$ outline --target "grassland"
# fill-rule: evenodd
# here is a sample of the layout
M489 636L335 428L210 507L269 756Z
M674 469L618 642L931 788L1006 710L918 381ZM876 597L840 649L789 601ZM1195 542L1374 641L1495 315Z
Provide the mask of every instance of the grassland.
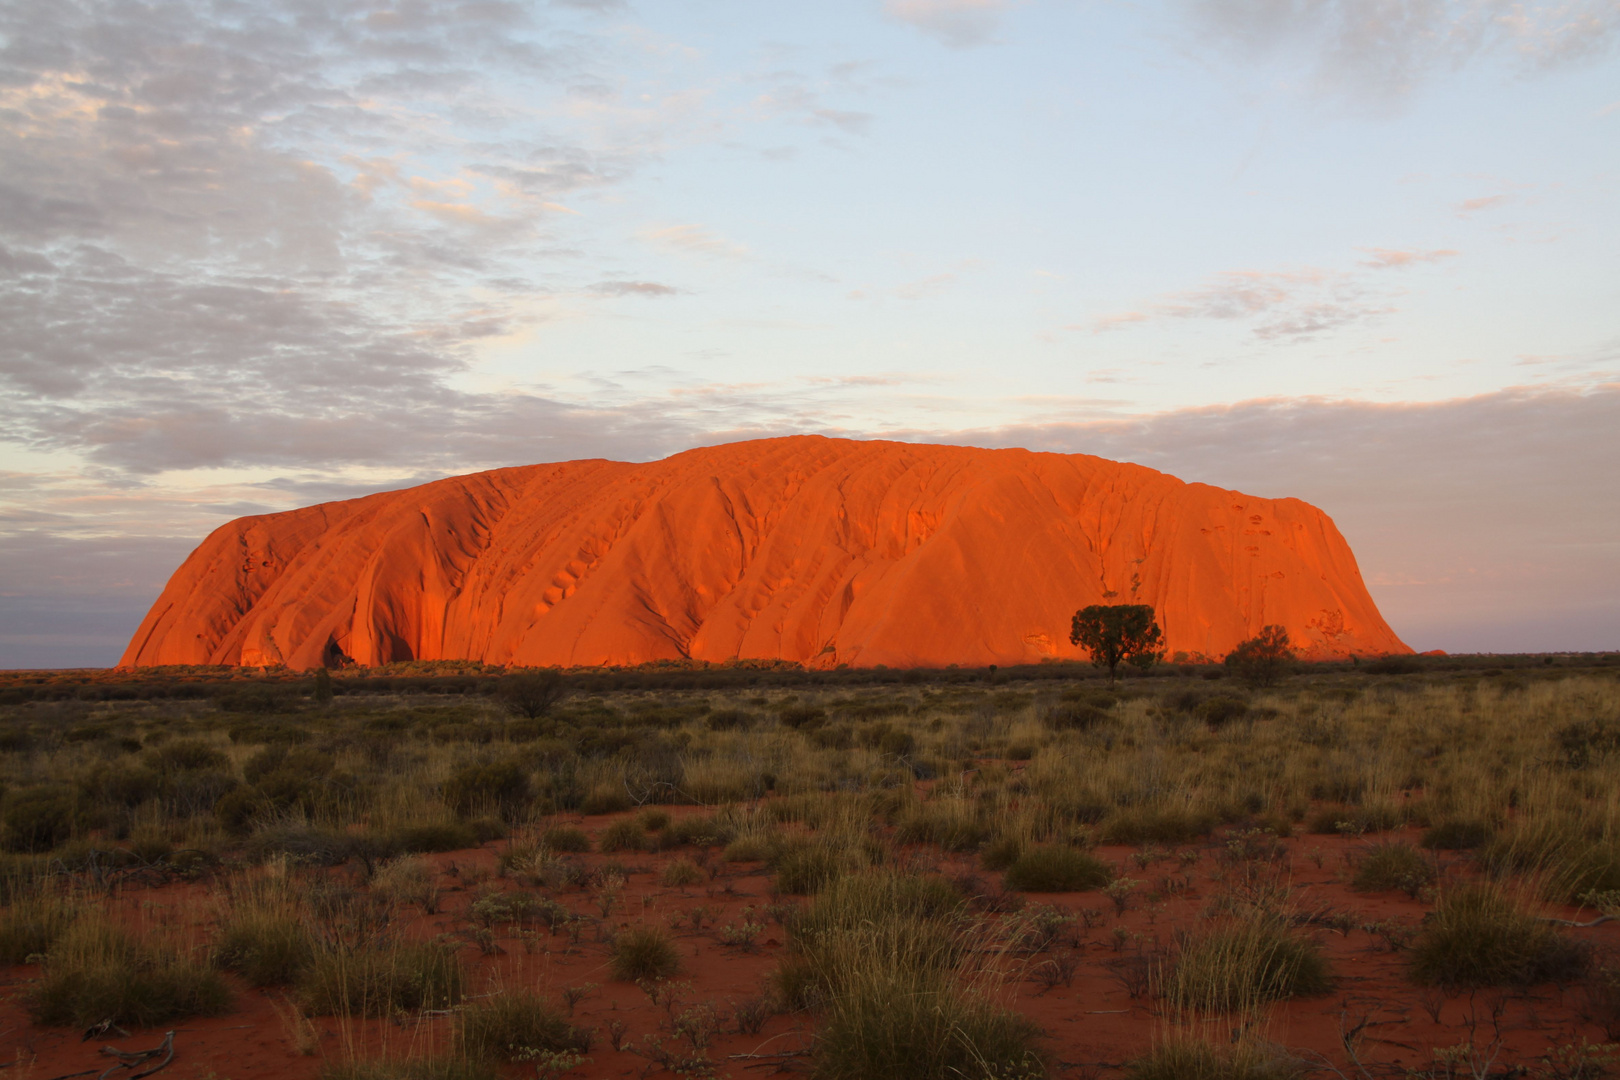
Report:
M814 672L776 666L568 673L556 695L521 694L523 674L438 663L311 676L214 670L0 674L0 948L10 987L0 1026L28 1029L21 1055L40 1077L68 1071L78 1030L100 1024L209 1031L223 1075L252 1076L226 1031L270 1033L286 1055L267 1075L584 1076L641 1072L717 1076L764 1064L824 1077L1275 1076L1599 1076L1619 1071L1620 914L1620 657L1401 658L1300 669L1269 689L1244 686L1218 667L1168 665L1110 688L1089 668Z

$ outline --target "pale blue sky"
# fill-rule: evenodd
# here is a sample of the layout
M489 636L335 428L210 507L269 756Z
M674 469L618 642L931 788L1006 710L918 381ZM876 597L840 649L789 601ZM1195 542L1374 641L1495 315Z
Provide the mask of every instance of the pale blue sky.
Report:
M495 465L602 455L640 460L723 439L801 431L1083 451L1140 461L1190 479L1317 502L1340 522L1391 624L1419 649L1620 648L1620 0L1526 3L1432 0L851 0L810 5L727 3L0 2L0 666L111 662L172 567L206 531L230 517Z

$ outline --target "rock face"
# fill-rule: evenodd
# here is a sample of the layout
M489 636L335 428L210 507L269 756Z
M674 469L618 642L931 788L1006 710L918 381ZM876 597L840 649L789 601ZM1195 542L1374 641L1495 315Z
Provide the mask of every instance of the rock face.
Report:
M1368 594L1349 547L1326 514L1298 500L1255 498L1097 457L798 436L697 449L646 465L592 460L494 470L367 497L233 521L212 533L175 573L124 653L122 665L199 664L318 666L347 658L368 665L411 659L471 659L516 665L627 665L670 659L775 658L819 666L1005 665L1082 656L1068 641L1070 616L1080 607L1104 602L1152 604L1166 633L1168 650L1217 658L1268 623L1282 624L1310 658L1410 652L1385 623Z

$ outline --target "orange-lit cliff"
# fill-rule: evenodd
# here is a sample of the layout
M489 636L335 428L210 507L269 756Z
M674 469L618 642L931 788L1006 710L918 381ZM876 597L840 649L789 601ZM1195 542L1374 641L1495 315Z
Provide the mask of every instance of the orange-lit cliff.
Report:
M175 573L125 651L123 665L218 664L317 666L340 655L368 665L406 659L462 658L517 665L624 665L667 659L779 658L819 666L1005 665L1080 655L1067 641L1071 614L1082 606L1104 602L1152 604L1171 650L1219 657L1267 623L1281 623L1310 658L1409 651L1378 614L1347 544L1326 514L1296 499L1267 500L1180 480L1144 467L1085 456L800 436L701 448L645 465L592 460L494 470L368 497L233 521L211 534Z

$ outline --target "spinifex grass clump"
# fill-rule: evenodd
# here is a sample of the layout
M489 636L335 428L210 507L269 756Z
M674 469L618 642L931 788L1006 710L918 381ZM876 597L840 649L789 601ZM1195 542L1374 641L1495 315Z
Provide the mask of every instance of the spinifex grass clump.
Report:
M681 963L675 942L668 932L659 927L643 924L624 931L617 936L612 947L611 971L614 978L625 981L650 980L668 978L680 972Z
M532 991L501 991L466 1007L459 1015L456 1031L456 1048L466 1058L493 1061L529 1060L537 1052L588 1051L590 1043L589 1033L571 1026L556 1009Z
M1175 1006L1202 1012L1227 1012L1245 1010L1275 1000L1325 993L1330 987L1330 973L1326 960L1311 942L1290 929L1281 917L1258 910L1223 921L1183 942L1168 969L1160 974L1158 993Z
M293 983L315 957L315 943L306 920L306 916L293 891L283 880L267 879L240 886L230 902L215 943L215 960L220 966L238 973L251 985L258 987Z
M1582 946L1549 924L1538 919L1498 886L1481 884L1456 888L1445 892L1412 948L1411 974L1416 983L1454 988L1497 986L1525 986L1574 978L1583 971L1587 955Z
M1409 844L1398 842L1374 844L1361 855L1351 886L1359 891L1381 891L1399 889L1415 897L1425 887L1433 883L1436 877L1436 869L1423 854Z
M1234 1045L1218 1048L1205 1040L1190 1038L1171 1038L1156 1043L1148 1054L1131 1062L1127 1068L1127 1080L1292 1080L1307 1074L1300 1062L1270 1047L1250 1041L1241 1041Z
M220 1015L230 1007L230 993L219 975L204 964L194 962L177 942L148 940L112 923L100 912L86 912L60 935L48 951L42 977L28 996L28 1009L40 1024L85 1026L107 1020L127 1025L150 1026L181 1017Z
M778 987L791 1004L818 1006L824 1014L815 1049L815 1076L835 1080L882 1076L911 1080L944 1080L961 1076L1044 1077L1044 1064L1033 1043L1039 1031L1033 1023L995 1003L973 979L970 965L982 943L958 893L943 879L876 871L845 876L826 886L790 925L792 953L778 973Z
M1057 845L1041 845L1024 849L1007 868L1004 881L1008 889L1027 892L1071 892L1092 890L1106 886L1113 877L1107 866L1095 857L1069 847Z
M74 921L78 913L77 905L67 897L54 892L36 887L19 896L0 912L0 964L23 964L31 957L45 954Z
M399 1011L447 1007L457 1004L464 994L464 976L453 948L437 943L414 943L319 951L298 980L299 1001L306 1012L316 1015L386 1016Z
M416 1058L355 1060L328 1064L321 1071L319 1080L495 1080L495 1072L491 1064L483 1060L460 1057L424 1057Z

